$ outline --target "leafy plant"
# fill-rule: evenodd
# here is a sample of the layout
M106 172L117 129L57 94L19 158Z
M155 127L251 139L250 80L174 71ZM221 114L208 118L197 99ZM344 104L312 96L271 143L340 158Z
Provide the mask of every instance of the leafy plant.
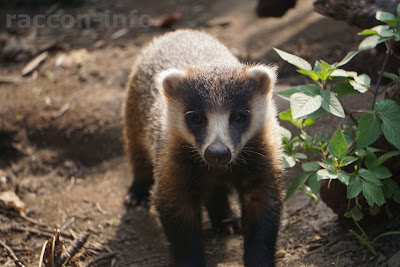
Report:
M280 97L290 101L290 109L279 114L280 119L291 122L298 130L298 135L294 136L286 129L282 128L284 153L283 164L285 168L290 168L299 163L303 171L293 179L286 193L285 201L300 189L317 201L322 180L329 180L328 188L332 180L338 180L347 187L348 210L345 216L359 222L363 217L363 211L359 199L365 198L371 214L376 214L381 206L390 199L400 203L400 189L398 185L392 178L392 173L383 165L388 159L400 155L400 105L392 100L386 99L377 101L377 96L381 94L390 86L399 79L400 71L398 75L384 72L389 57L393 52L391 48L394 43L400 41L400 3L397 8L397 16L387 12L377 12L376 18L386 24L363 31L359 34L369 36L360 43L358 51L349 52L342 60L336 63L330 64L322 60L317 60L313 67L306 60L278 49L274 49L282 59L297 67L297 71L311 79L312 84L301 85L278 93ZM348 71L341 68L361 51L375 47L380 43L385 43L387 48L386 55L377 83L376 87L372 86L370 77L366 74L359 74L354 71ZM315 123L318 118L323 117L329 113L340 118L350 117L352 123L348 125L339 125L335 133L330 137L320 135L312 136L307 133L307 128ZM349 110L343 106L341 101L347 96L352 95L356 96L367 92L372 93L374 97L371 103L371 108L364 110ZM372 146L377 139L382 136L395 148L391 151L383 151ZM309 153L314 151L320 152L320 159L316 161L309 161ZM383 89L380 88L384 75L393 81Z
M354 221L361 233L361 234L356 233L355 231L351 230L350 231L361 243L367 247L370 251L377 259L376 265L377 267L379 263L384 257L381 252L377 251L374 246L374 244L379 238L390 235L396 235L400 234L400 231L392 231L386 232L381 234L371 241L367 234L365 232L357 222L355 219Z

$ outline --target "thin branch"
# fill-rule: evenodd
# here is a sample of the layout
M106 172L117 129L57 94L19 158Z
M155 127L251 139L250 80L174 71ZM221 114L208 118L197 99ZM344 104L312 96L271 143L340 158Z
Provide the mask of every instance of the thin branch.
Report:
M387 65L390 53L390 48L387 42L385 40L386 49L386 53L383 65L379 74L379 75L377 83L374 94L374 98L373 100L372 107L370 108L374 109L376 101L377 96L379 93L380 86L382 81L384 71Z
M348 111L347 109L343 107L343 109L346 115L348 115L351 120L355 126L358 126L358 123L356 119L353 115L353 112Z

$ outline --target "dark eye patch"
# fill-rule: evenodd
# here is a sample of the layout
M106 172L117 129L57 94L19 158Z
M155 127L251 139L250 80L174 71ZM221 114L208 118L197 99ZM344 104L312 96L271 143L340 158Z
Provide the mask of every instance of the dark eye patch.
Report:
M230 116L229 121L230 133L231 139L233 143L235 146L239 144L241 140L241 136L242 136L249 126L251 118L251 114L249 110L240 110L236 111L233 111Z
M197 145L200 146L203 144L206 137L207 129L207 118L204 112L200 111L189 111L185 113L185 122L189 130L193 135L195 138Z

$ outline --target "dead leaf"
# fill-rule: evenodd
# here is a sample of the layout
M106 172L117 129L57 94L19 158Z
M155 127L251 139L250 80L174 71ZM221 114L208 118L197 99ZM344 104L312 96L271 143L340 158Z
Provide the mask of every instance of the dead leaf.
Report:
M21 201L19 197L12 191L6 191L0 193L0 206L4 206L7 208L11 209L15 209L21 211L25 209L26 205L25 203Z
M156 27L169 27L181 18L182 14L178 11L176 11L169 14L153 19L152 18L151 25L151 26Z

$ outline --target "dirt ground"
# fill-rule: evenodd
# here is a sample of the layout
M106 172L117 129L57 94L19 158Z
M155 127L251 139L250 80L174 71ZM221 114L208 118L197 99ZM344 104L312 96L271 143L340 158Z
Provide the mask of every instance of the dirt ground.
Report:
M279 80L276 91L283 90L306 81L292 67L282 61L271 48L276 47L299 55L312 62L320 58L332 63L341 59L349 51L356 49L361 39L356 33L360 30L312 12L312 0L298 1L297 6L281 18L256 18L255 11L256 1L191 1L187 0L171 1L86 0L76 6L59 4L28 7L23 0L12 4L3 3L0 13L0 192L14 191L25 205L23 216L0 205L0 238L26 266L38 266L43 243L53 236L54 228L62 228L62 239L66 247L82 235L89 234L87 242L73 259L75 266L167 266L169 262L166 239L154 213L139 207L126 207L122 201L133 178L123 152L121 115L120 111L125 95L124 87L131 66L141 48L154 37L177 28L192 28L204 30L217 38L242 60L247 62L276 63L279 67ZM338 224L336 215L322 202L317 203L299 191L285 205L278 244L277 266L374 266L376 260L369 250ZM208 266L242 266L242 237L238 235L218 235L212 232L210 224L207 220L203 222ZM6 28L5 14L23 14L89 15L93 23L90 27L54 28ZM127 31L120 27L105 27L94 19L108 13L128 15L131 10L138 10L137 19L145 15L153 18L153 26L136 24ZM356 57L348 69L375 74L383 59L376 51L368 51ZM400 237L388 236L379 240L375 246L385 257L379 266L400 266L390 265L400 248ZM22 78L20 71L30 60L46 50L50 53L37 69ZM332 118L312 129L316 132L331 132L340 119ZM381 226L371 231L371 236L390 229L400 229L400 220L394 220L390 224ZM0 249L0 266L17 266L8 252ZM159 27L158 23L167 21L163 16L175 17L178 11L181 16L169 27ZM276 98L280 111L288 108L288 102ZM294 169L285 176L285 188L296 172ZM349 100L347 105L363 105Z

